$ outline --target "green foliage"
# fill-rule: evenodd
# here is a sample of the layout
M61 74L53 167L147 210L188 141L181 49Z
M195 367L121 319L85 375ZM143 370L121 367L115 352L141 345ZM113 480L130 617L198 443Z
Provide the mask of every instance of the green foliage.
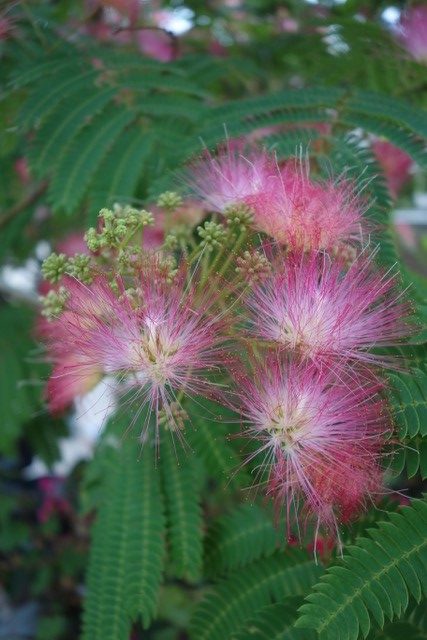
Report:
M413 477L419 470L423 478L427 477L427 373L414 367L411 373L393 373L388 376L391 384L390 391L390 398L393 415L399 438L399 443L393 461L393 467L395 471L400 472L406 467L408 476Z
M165 524L159 474L155 466L154 452L146 445L139 459L135 454L135 442L130 439L118 443L114 449L101 449L100 454L105 457L102 490L102 501L94 528L87 580L87 594L83 624L83 638L89 640L101 639L128 640L132 622L140 617L146 628L155 614L165 552Z
M348 548L341 564L331 566L307 598L307 602L301 608L301 616L297 623L298 627L316 629L321 640L358 639L359 633L366 639L371 627L372 618L382 628L387 617L390 621L402 615L408 607L410 595L418 601L427 596L426 570L427 566L427 540L425 533L427 522L427 502L417 499L410 507L405 507L401 513L390 513L388 521L380 522L377 528L369 531L369 536L359 539L357 545Z
M297 629L293 627L293 623L296 617L296 611L301 601L300 598L287 597L282 602L271 605L268 605L260 610L258 614L250 619L241 630L231 636L231 640L315 640L316 634L305 629Z
M200 474L195 456L189 454L185 455L181 449L183 443L174 441L167 437L162 444L162 448L160 462L163 482L167 520L167 528L169 540L169 550L172 568L176 576L183 578L187 577L193 579L200 576L202 561L202 530L203 524L201 506L201 481Z
M190 423L186 433L186 439L191 446L199 455L209 472L222 486L236 487L248 482L247 474L241 468L241 462L229 439L230 429L229 421L230 416L228 411L222 407L206 400L198 402L189 400L185 407L190 415Z
M245 504L222 518L212 526L207 535L206 548L206 568L210 576L232 571L262 557L267 557L274 553L280 545L284 537L283 531L274 527L272 515L269 511L264 510L255 504Z
M1 434L1 451L3 455L12 453L18 439L21 435L22 425L31 419L40 409L40 403L42 392L42 383L41 379L45 372L45 368L41 366L41 355L37 353L36 346L31 337L33 314L29 312L23 312L22 308L3 305L0 309L0 340L1 362L0 400L2 408ZM18 334L21 338L18 342L14 337Z
M215 586L197 608L194 614L191 626L191 637L198 640L213 640L228 637L242 626L249 617L266 605L289 596L304 595L320 575L322 568L304 553L294 550L285 552L277 552L267 558L253 562L238 570Z

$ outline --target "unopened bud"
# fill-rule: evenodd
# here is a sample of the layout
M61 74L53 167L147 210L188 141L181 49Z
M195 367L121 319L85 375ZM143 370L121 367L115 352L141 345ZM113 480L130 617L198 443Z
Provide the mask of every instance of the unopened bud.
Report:
M165 209L171 212L175 210L182 205L183 199L177 192L168 191L161 194L158 198L157 202L157 206Z
M250 285L263 279L271 272L271 264L265 256L257 251L249 252L251 251L245 251L242 256L239 256L236 260L237 267L235 268L236 272L241 274Z
M201 245L206 247L210 252L217 247L221 246L226 236L226 231L223 225L212 221L206 221L203 226L204 227L200 226L197 228L198 234L202 239Z
M53 253L45 259L42 265L41 271L44 278L50 282L54 284L58 282L62 277L66 271L68 264L68 259L66 255L62 253L60 254Z

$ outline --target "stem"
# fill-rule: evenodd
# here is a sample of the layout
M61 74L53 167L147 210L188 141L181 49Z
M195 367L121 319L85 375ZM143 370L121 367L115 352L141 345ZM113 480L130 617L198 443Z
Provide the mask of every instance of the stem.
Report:
M233 259L235 255L240 248L244 242L247 236L247 229L245 228L240 234L233 248L218 274L220 276L225 274Z

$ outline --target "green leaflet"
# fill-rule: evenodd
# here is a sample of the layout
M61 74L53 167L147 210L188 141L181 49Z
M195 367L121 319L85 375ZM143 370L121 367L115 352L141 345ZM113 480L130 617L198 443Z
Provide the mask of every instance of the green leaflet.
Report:
M414 368L411 373L398 372L389 374L388 377L390 382L389 397L392 410L392 414L397 430L400 442L393 457L392 468L398 474L406 467L408 476L413 477L419 470L423 478L427 477L427 374L420 369Z
M30 336L32 325L34 318L32 313L19 307L3 306L0 309L0 350L1 354L0 383L0 399L2 415L1 420L2 437L1 442L3 455L11 453L17 440L22 434L22 424L31 419L36 412L40 410L42 387L41 377L46 373L40 364L41 354L37 352L36 346ZM19 341L13 338L19 336Z
M218 522L214 523L208 533L206 543L206 569L210 575L216 575L226 572L231 572L259 558L273 554L283 543L284 537L284 531L274 527L272 514L267 510L262 508L255 504L246 504L235 509L232 513L222 517Z
M190 417L190 421L184 437L203 461L209 473L223 485L234 487L251 483L245 472L241 470L241 461L232 445L229 435L233 428L226 421L231 418L228 410L212 402L205 400L196 401L188 400L184 405Z
M243 628L231 636L231 640L266 640L316 640L316 633L305 629L297 629L292 627L297 614L297 609L302 599L289 597L282 602L267 606L260 610L258 614L254 616L247 622Z
M92 126L83 129L75 139L68 153L59 160L54 177L50 185L49 194L50 200L57 211L63 210L69 213L73 212L80 203L84 196L91 179L95 173L98 167L109 151L115 141L125 128L135 118L136 113L129 109L118 108L112 105L93 119Z
M182 443L176 439L172 443L172 436L166 433L166 437L162 438L160 460L166 509L170 559L174 573L179 577L193 579L199 577L202 563L202 532L203 526L201 504L201 481L195 456L182 450Z
M402 615L408 606L410 594L419 602L427 593L427 504L425 500L415 500L410 507L405 507L401 512L389 514L389 520L379 523L377 528L369 531L369 537L360 538L357 545L347 548L342 563L330 567L308 596L300 610L301 616L297 622L297 627L315 629L319 634L320 640L357 640L360 633L365 639L370 631L372 619L382 628L387 617L390 621Z
M290 552L277 552L268 558L252 562L234 573L214 587L196 609L191 625L191 637L195 640L223 640L239 629L247 619L265 606L288 596L305 594L322 572L322 568L301 551L294 549Z
M133 440L129 438L121 441L118 448L107 451L103 449L100 453L105 456L102 492L102 501L94 528L87 580L87 596L84 609L82 639L87 640L128 640L132 621L140 617L146 628L155 614L158 594L163 568L165 545L165 525L160 487L160 475L155 466L155 452L146 445L142 453L138 458L138 448Z
M147 161L153 151L154 145L154 140L152 135L143 131L136 125L129 128L119 136L101 163L92 180L92 184L89 195L90 209L88 219L88 224L95 225L99 210L105 206L110 207L115 203L127 203L135 193L139 181L146 168Z
M38 175L42 176L50 171L53 157L58 161L58 157L63 156L67 151L74 138L83 127L90 126L92 118L106 106L113 97L115 92L112 88L105 88L100 91L93 88L82 97L80 92L60 104L46 120L37 132L35 140L32 146L30 160Z

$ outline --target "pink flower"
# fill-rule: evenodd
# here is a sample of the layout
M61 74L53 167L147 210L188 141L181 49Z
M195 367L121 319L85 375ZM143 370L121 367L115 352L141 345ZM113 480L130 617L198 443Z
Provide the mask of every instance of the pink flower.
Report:
M287 163L280 173L278 186L268 195L262 193L253 198L251 204L254 211L255 226L281 244L287 245L291 250L300 250L315 251L319 249L332 250L344 245L360 242L367 225L363 219L364 203L356 193L352 184L345 180L313 181L309 176L308 165L296 159L293 163Z
M277 181L277 169L273 159L261 150L251 151L243 156L241 143L228 144L227 150L220 150L217 156L213 156L207 153L201 161L190 166L188 182L197 196L201 198L207 208L222 213L231 205L247 205L254 197L267 198L267 194L272 190Z
M61 374L49 382L60 397L71 395L80 375L85 381L96 371L102 375L115 374L124 382L127 388L132 387L140 405L137 414L145 408L156 413L158 419L161 410L174 425L174 418L171 406L177 402L177 393L215 395L215 384L209 380L224 360L223 344L226 321L212 311L213 300L207 297L207 292L198 295L187 282L185 271L181 270L171 283L155 258L141 270L139 281L134 282L132 291L127 293L119 279L120 295L114 293L106 277L100 275L90 287L75 281L65 283L70 292L67 308L58 319L59 333L67 337L67 343L62 347L58 340L58 327L54 327L50 348ZM69 356L74 363L66 368L63 363Z
M42 496L42 503L37 512L38 520L43 523L48 521L53 514L57 513L64 516L70 516L72 513L72 506L64 496L64 478L53 476L45 476L38 479L37 484Z
M398 35L399 38L405 48L414 59L420 62L427 63L427 5L420 5L409 8L402 13Z
M340 360L384 365L391 364L386 357L371 353L370 348L394 344L410 332L407 322L409 308L395 288L396 275L373 270L372 258L359 257L346 272L339 260L333 261L325 254L297 254L277 262L270 275L254 288L247 301L249 313L251 334L282 347L316 363L337 366L333 362Z
M161 62L169 62L176 59L178 57L177 44L173 38L167 32L160 29L153 29L151 30L146 28L138 31L137 38L137 43L141 52L148 56Z
M101 319L105 321L112 320L111 305L116 299L111 289L109 297L104 296L104 289L99 287L97 281L90 285L85 285L74 279L66 277L64 281L67 287L69 297L66 310L56 319L52 321L48 321L44 318L39 321L37 328L38 335L46 342L48 350L48 356L54 367L46 388L46 397L49 409L54 414L60 413L69 407L75 399L91 390L101 379L105 373L104 369L94 354L83 348L84 344L82 337L91 333L98 325Z
M255 365L252 375L239 380L240 397L243 415L248 424L248 433L261 443L257 453L264 457L263 467L268 473L268 491L286 511L288 524L292 521L291 514L295 509L307 517L314 516L318 523L333 533L337 528L337 522L352 519L364 506L381 489L380 450L387 427L383 401L379 399L380 384L371 377L361 377L358 385L350 378L337 378L332 371L320 370L309 363L296 362L292 359L283 360L276 354L270 356L262 366Z
M391 196L396 199L400 191L410 178L410 169L413 163L411 157L402 150L385 140L375 140L372 145L372 149L384 173Z
M368 226L363 219L364 204L351 183L345 180L314 181L310 178L307 162L296 160L280 169L275 158L260 150L250 150L245 157L242 152L242 144L236 144L226 152L222 151L216 157L210 156L189 169L191 173L188 181L197 195L214 211L223 212L229 205L246 205L253 211L255 229L264 232L280 244L286 245L293 250L334 250L344 245L359 243Z

